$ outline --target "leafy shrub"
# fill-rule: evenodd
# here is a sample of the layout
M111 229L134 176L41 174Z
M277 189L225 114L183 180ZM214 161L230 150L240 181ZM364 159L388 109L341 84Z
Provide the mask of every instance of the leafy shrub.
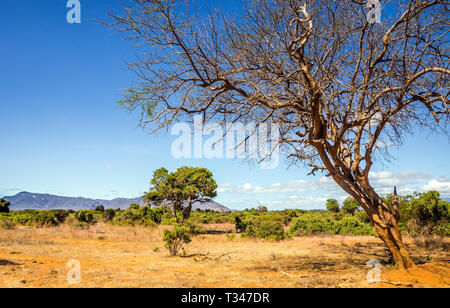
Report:
M55 216L55 214L49 211L39 211L33 218L33 223L40 226L56 226L59 224L58 220Z
M349 197L343 202L342 211L345 213L354 215L354 213L358 210L360 206L357 201L353 198Z
M161 223L164 213L164 209L160 208L151 208L147 206L140 207L136 204L132 204L127 210L116 213L113 222L120 225L133 225L155 226Z
M92 212L88 210L84 209L86 210L81 210L76 212L75 215L75 217L79 222L84 223L91 224L94 220L94 216Z
M163 230L163 239L165 243L165 246L169 251L172 256L176 256L185 243L186 244L191 243L191 237L189 228L182 226L177 226L172 230Z
M370 224L371 223L370 219L368 215L365 211L359 211L356 213L356 217L362 222Z
M235 228L237 232L241 232L241 233L245 232L246 226L246 225L239 216L236 216L235 219Z
M113 219L116 213L113 209L106 209L103 213L103 221L107 222L111 222Z
M289 234L296 236L305 235L310 233L314 234L319 233L324 233L337 234L337 222L330 217L331 216L319 215L316 213L302 215L294 219L291 226L289 230Z
M372 228L370 224L364 223L362 222L357 218L353 216L347 216L340 220L338 224L338 229L339 227L337 234L360 235L375 235L375 233Z
M338 213L340 210L338 202L336 199L328 199L326 203L326 207L328 211L336 213Z
M279 221L261 220L251 220L246 222L246 226L244 236L261 238L267 240L281 240L285 238L285 234L284 231L283 226Z
M139 206L141 205L137 204L134 203L130 205L129 209L132 210L137 210L141 207Z
M0 213L9 213L10 209L9 208L10 204L11 206L10 202L7 201L1 198L0 199Z
M409 202L401 204L401 224L412 236L421 235L432 235L434 234L446 236L450 235L449 227L450 221L450 216L449 212L450 208L450 203L444 200L441 200L439 192L435 191L430 191L426 193L417 194L411 198Z
M105 209L103 205L98 205L94 210L94 211L103 212L105 211Z

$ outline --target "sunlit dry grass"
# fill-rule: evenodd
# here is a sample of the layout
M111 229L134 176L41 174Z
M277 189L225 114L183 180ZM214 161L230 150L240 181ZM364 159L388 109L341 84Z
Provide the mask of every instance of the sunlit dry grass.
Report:
M209 234L197 236L186 248L186 256L171 257L162 242L163 225L157 228L133 227L120 227L100 224L88 229L77 229L64 225L52 228L30 228L20 227L14 230L0 230L0 287L70 287L66 278L67 270L66 265L69 260L76 259L81 262L82 282L74 287L345 287L368 286L366 281L367 263L370 259L378 259L384 263L383 270L389 270L394 267L388 264L389 255L381 241L374 237L331 236L327 235L297 238L278 242L267 242L256 239L240 238L237 233L234 238L227 235L233 231L233 225L228 224L207 226ZM407 240L416 260L422 262L450 259L447 251L415 246L412 240Z

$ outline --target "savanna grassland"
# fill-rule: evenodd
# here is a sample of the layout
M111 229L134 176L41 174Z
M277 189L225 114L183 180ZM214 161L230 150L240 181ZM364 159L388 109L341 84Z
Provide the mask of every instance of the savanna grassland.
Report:
M168 226L148 227L128 227L112 226L101 223L86 229L76 228L65 225L44 228L26 227L0 231L0 287L185 287L189 288L210 287L417 287L450 287L450 258L448 237L425 243L418 239L407 238L408 247L419 266L408 273L399 272L389 263L383 264L381 278L384 283L370 284L366 280L368 260L376 258L384 262L389 261L389 254L381 240L372 236L319 235L293 238L281 241L268 241L252 238L233 237L234 224L211 224L206 226L206 234L197 235L185 248L185 253L172 257L164 247L162 232ZM66 278L68 270L66 263L72 259L80 260L82 277L80 284L70 285Z
M0 213L0 287L181 287L192 288L237 287L259 288L298 287L450 287L450 231L449 202L439 198L439 193L431 192L401 198L399 223L408 249L417 267L404 271L398 271L390 253L381 239L377 237L365 212L348 202L341 208L330 201L325 212L300 210L268 211L263 207L236 212L193 211L185 224L179 224L169 209L132 204L127 210L97 208L93 210L68 211L60 210L45 211L29 210ZM81 280L76 284L70 284L67 275L73 269L67 266L70 259L80 263ZM381 276L377 283L369 283L367 275L370 270L367 263L372 260L379 261Z

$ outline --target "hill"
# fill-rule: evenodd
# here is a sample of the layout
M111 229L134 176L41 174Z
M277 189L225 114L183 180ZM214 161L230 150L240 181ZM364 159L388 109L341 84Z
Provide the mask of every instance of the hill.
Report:
M102 205L106 208L119 208L124 209L129 207L133 203L143 205L144 203L141 197L133 198L117 198L112 200L94 199L79 197L65 197L47 194L43 194L26 192L21 192L13 196L7 196L3 198L11 203L10 210L17 210L31 209L44 210L61 209L66 210L70 209L74 210L89 209L94 209L97 205ZM199 208L203 210L207 209L220 212L228 212L232 210L212 200L206 200L202 202L197 202L193 204L193 210Z

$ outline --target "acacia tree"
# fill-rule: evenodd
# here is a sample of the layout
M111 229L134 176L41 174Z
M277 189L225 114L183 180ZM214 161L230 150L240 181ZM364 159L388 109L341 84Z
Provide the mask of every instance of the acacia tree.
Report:
M332 212L337 213L340 211L340 208L337 200L335 199L328 199L326 203L326 206L327 210Z
M5 200L1 198L0 199L0 213L9 213L10 210L9 207L11 204L10 202Z
M367 2L360 0L272 0L248 1L248 5L235 17L227 16L216 10L207 16L194 10L187 0L130 0L125 4L123 13L112 14L113 21L109 24L126 33L128 39L136 40L141 55L130 66L138 75L140 83L127 91L121 103L128 110L142 110L141 125L153 129L167 128L175 122L189 119L194 114L202 114L204 121L275 123L279 125L281 146L287 157L295 162L306 162L313 174L322 170L360 204L370 218L378 235L388 247L400 269L415 266L404 244L398 226L398 208L385 203L376 192L368 177L375 157L388 158L388 146L400 144L404 135L422 126L446 131L449 117L448 92L449 69L448 52L448 1L401 0L393 2L386 1L381 24L368 22Z
M345 200L344 200L342 208L341 208L343 212L354 215L354 213L358 210L360 206L354 198L350 197Z
M167 169L163 168L156 170L151 181L151 188L144 198L148 203L170 208L176 222L179 223L178 211L182 213L182 225L186 222L190 215L193 203L200 201L208 197L212 198L216 197L217 184L213 178L211 171L205 168L185 167L180 167L175 172L169 173Z

